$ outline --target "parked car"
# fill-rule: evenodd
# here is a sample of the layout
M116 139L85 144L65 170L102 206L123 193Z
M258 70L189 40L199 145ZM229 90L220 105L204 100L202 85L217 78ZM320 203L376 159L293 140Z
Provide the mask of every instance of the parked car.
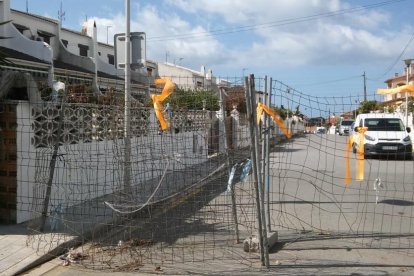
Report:
M359 114L355 120L353 140L353 144L352 146L354 154L359 150L361 135L358 131L358 127L366 127L367 129L364 134L364 156L388 156L403 157L407 159L412 159L412 142L409 135L411 130L409 127L405 127L400 117L394 114L378 113L373 113L371 114Z
M324 127L317 127L316 132L314 133L319 134L326 134L326 128Z
M349 135L349 134L351 127L352 123L354 123L354 120L350 119L344 119L343 121L342 119L339 125L339 129L338 132L340 136L345 135Z

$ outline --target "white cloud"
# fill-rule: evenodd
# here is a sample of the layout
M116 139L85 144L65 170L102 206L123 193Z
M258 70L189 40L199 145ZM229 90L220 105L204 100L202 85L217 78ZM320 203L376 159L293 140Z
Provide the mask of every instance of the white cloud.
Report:
M379 58L389 56L397 43L390 42L381 29L389 23L390 19L389 14L376 10L366 10L338 15L330 16L330 13L340 10L357 9L361 7L351 5L346 2L337 0L324 1L316 0L285 0L281 1L259 0L254 4L248 1L240 0L201 0L197 1L183 0L166 0L168 4L179 8L184 12L191 13L199 17L211 14L218 16L222 22L226 22L234 26L256 25L255 36L245 33L246 38L244 42L249 45L248 53L240 51L238 63L244 64L245 56L255 57L248 62L257 61L257 66L266 64L270 65L297 66L314 63L324 64L341 62L346 63L361 62L373 57ZM289 23L288 19L296 19L304 22Z
M255 4L244 0L200 0L196 1L184 0L166 0L164 8L150 4L139 6L139 14L131 14L131 31L145 31L147 35L147 57L157 61L164 61L167 53L170 62L183 58L181 64L198 69L199 65L231 67L236 69L244 67L294 67L308 65L356 64L381 59L390 59L397 56L407 42L414 27L408 25L405 30L386 31L392 19L389 13L373 9L333 16L328 16L330 12L358 7L341 0L283 0L279 1L265 0L257 0ZM123 32L125 22L122 13L108 18L95 18L98 25L98 37L100 41L106 41L106 26L113 26L108 29L110 43L114 33ZM231 28L250 25L256 26L252 32L231 33ZM230 34L216 36L211 33L218 29L223 29L223 25ZM183 34L195 34L191 39L172 39ZM282 20L297 19L304 21L283 25Z
M181 57L181 63L198 69L201 64L218 63L224 59L222 55L225 51L224 47L213 37L207 37L177 40L171 38L178 35L208 33L208 31L200 26L194 25L190 22L181 19L178 15L171 13L166 14L162 12L153 5L145 5L139 10L139 14L131 14L131 31L145 31L147 36L147 58L158 61L164 61L168 51L168 62L178 61ZM106 42L107 33L106 26L113 26L108 29L109 42L113 44L113 35L116 33L121 33L125 32L125 19L122 13L109 18L92 18L88 21L96 20L98 29L98 41Z

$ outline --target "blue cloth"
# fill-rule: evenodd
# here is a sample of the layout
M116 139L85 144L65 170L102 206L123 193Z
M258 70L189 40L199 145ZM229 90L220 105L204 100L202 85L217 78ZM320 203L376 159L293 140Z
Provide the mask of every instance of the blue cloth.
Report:
M242 172L240 177L240 181L243 182L245 182L247 178L248 174L249 175L252 165L252 163L250 159L248 159L244 162Z

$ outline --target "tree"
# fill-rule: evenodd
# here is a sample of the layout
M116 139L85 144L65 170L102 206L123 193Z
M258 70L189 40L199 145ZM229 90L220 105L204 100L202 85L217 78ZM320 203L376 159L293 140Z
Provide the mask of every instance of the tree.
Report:
M414 97L409 97L408 100L408 112L414 112Z
M208 110L219 110L219 101L218 96L211 91L207 90L196 90L198 91L191 90L187 90L179 88L175 88L171 96L167 98L166 103L169 103L171 108L176 109L181 109L183 108L191 110L202 110L204 106Z
M358 110L359 113L370 113L371 111L375 111L379 109L379 106L377 101L364 101L362 102L361 102L359 107Z

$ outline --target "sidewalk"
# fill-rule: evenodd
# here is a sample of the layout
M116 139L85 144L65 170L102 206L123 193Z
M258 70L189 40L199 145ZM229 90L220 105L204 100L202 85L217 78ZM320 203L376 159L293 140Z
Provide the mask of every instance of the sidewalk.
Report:
M27 236L27 230L25 224L21 224L17 225L0 225L0 275L12 275L20 270L40 257L37 253L35 249L26 246Z
M413 275L414 265L408 265L414 258L403 253L399 253L395 250L374 249L359 245L353 238L333 239L312 234L299 240L283 233L284 239L270 251L270 268L266 269L260 266L260 261L257 253L249 254L243 254L244 262L233 261L224 259L210 260L205 263L191 262L162 265L161 270L156 272L154 265L148 264L141 266L135 270L117 271L88 269L80 265L63 266L62 261L56 258L22 275L32 276L74 276L78 275L93 276L98 275L103 276L118 275L116 276L139 275L248 275L318 275L322 276L345 275L369 275L373 276L386 275L399 275L404 276ZM217 250L225 251L225 247Z

